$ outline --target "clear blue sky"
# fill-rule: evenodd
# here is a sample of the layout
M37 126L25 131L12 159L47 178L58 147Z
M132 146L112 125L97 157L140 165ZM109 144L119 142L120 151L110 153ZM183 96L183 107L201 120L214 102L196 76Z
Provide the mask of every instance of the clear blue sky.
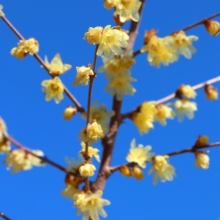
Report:
M50 78L31 55L20 61L10 55L11 48L17 45L18 39L1 20L0 23L0 114L7 123L9 133L23 144L33 149L42 149L49 158L65 166L64 156L76 157L80 147L78 139L79 130L86 124L78 114L72 121L62 121L62 113L65 107L71 104L67 97L58 106L54 101L46 102L41 88L41 81ZM208 170L196 169L194 165L194 155L182 155L170 158L170 163L176 167L177 176L172 182L160 183L154 187L152 183L152 176L146 175L141 182L126 178L116 172L108 181L104 194L104 198L109 199L112 204L106 208L109 220L123 219L128 220L138 219L157 220L161 219L178 220L217 220L220 216L220 194L219 185L220 181L219 162L220 148L213 148L210 152L210 166ZM44 1L22 0L10 1L2 0L0 4L4 4L4 11L8 18L26 38L35 37L40 43L40 57L48 56L50 60L58 51L65 63L69 63L74 67L61 78L66 85L85 107L88 87L73 87L72 82L75 76L75 67L85 65L93 59L94 47L83 40L83 36L89 27L113 25L112 16L113 11L108 11L102 7L102 1L96 1L50 0ZM72 202L61 196L60 193L64 187L64 174L49 165L44 168L34 168L33 170L11 175L4 165L0 165L0 211L4 212L14 220L64 220L81 219L81 217L76 217ZM194 85L220 75L220 57L219 53L220 45L220 37L212 38L205 30L202 25L186 33L199 36L199 40L194 44L198 51L191 60L183 58L168 67L154 68L147 63L145 54L139 55L132 70L132 74L138 81L133 84L137 91L134 97L125 97L123 104L123 112L130 110L146 100L156 100L170 94L182 83ZM175 119L169 121L165 128L156 123L155 129L146 135L140 136L136 128L130 121L126 121L121 127L116 142L112 165L118 165L124 163L132 138L136 138L137 142L146 145L151 145L155 153L162 154L189 147L193 144L199 134L210 136L210 142L220 141L219 125L220 121L220 106L219 101L210 102L206 100L202 89L197 96L198 109L193 120L186 119L182 124ZM220 11L220 0L207 1L195 0L178 1L174 0L165 1L161 0L155 1L149 0L146 4L135 49L139 49L142 44L144 31L154 28L159 30L159 36L164 36L172 32ZM94 83L93 101L98 99L110 108L112 97L102 91L107 82L102 73L98 75ZM96 65L102 66L100 57ZM101 149L100 143L95 146ZM220 89L220 84L215 85ZM1 162L4 157L0 156Z

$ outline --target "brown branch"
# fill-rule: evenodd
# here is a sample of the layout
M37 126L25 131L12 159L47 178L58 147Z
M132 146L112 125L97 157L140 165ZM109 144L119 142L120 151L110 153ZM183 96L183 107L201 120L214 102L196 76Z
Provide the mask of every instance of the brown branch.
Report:
M193 86L191 87L195 90L197 90L206 86L206 85L210 85L215 83L220 82L220 76L216 77L205 82L200 83ZM162 104L171 100L175 98L176 98L176 94L178 93L175 92L163 98L156 101L157 105ZM138 112L139 108L140 110L141 105L140 104L137 108L132 111L129 112L122 115L122 116L123 119L127 118L131 118L134 113Z
M197 22L182 29L181 30L172 32L171 34L176 33L182 30L183 31L187 31L199 25L204 24L208 21L206 20L210 20L218 16L220 16L220 12L218 13L217 13L213 15L212 15L209 17L201 20ZM141 53L140 49L138 50L133 53L133 57L134 57L140 54Z
M114 110L115 114L111 119L110 122L110 126L109 133L102 139L102 143L104 150L103 149L102 159L97 179L94 183L91 183L91 191L95 191L99 189L103 190L105 186L106 182L106 180L110 174L109 169L113 152L114 144L118 130L119 127L122 122L121 111L122 101L118 101L114 95L113 100L112 110ZM125 54L129 52L134 46L135 41L138 33L139 24L141 19L142 10L145 2L145 0L141 0L142 4L140 8L139 13L140 17L139 22L136 22L132 21L130 26L129 35L129 39L127 48L125 50Z
M77 111L80 112L84 112L84 109L83 108L78 101L65 86L64 84L64 91L67 96L74 104L77 108ZM25 40L25 39L19 32L11 23L6 17L1 17L2 19L6 24L20 40ZM54 77L49 73L49 70L46 65L42 59L38 54L34 54L33 57L35 57L35 58L44 68L52 78Z
M7 216L2 212L0 212L0 217L1 217L6 220L13 220Z

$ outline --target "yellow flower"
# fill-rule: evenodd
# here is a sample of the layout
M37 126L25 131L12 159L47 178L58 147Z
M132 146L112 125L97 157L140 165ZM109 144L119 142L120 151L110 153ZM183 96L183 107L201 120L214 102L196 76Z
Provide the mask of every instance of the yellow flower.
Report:
M139 19L139 10L142 3L138 0L121 0L115 3L116 10L116 14L118 14L121 22L125 22L127 19L127 17L131 17L129 18L138 23Z
M210 100L218 99L218 89L214 87L211 85L207 85L206 87L205 85L205 91L206 97L209 101Z
M5 15L3 11L2 12L3 6L4 5L0 5L0 17L4 17Z
M38 41L33 38L29 38L28 40L20 40L18 44L18 47L16 47L11 50L11 54L19 59L21 59L25 57L28 53L32 55L33 55L39 51L39 46Z
M90 146L88 146L88 155L90 158L95 157L95 159L99 162L100 162L100 158L98 154L99 150L96 148L94 148ZM80 154L85 155L86 151L86 144L83 142L81 142L82 150L78 153L82 153Z
M172 109L173 108L171 108L166 105L161 104L156 106L157 108L157 112L154 119L155 121L159 121L162 125L166 125L166 119L173 119L174 115L174 113Z
M0 154L2 154L10 152L11 148L10 146L10 142L5 138L3 133L6 133L7 131L6 125L2 118L0 118Z
M131 170L130 170L128 166L121 166L119 169L120 173L124 176L131 177L133 175Z
M193 88L189 85L181 85L178 90L178 91L182 96L183 94L186 98L190 99L188 98L195 98L197 94L196 93Z
M140 133L146 133L150 130L148 129L154 128L154 126L153 124L154 118L157 113L156 105L155 102L144 102L140 107L139 111L132 116L132 120L137 127Z
M152 148L153 147L149 146L144 147L144 146L140 144L136 147L135 139L133 139L131 143L131 147L129 152L126 158L127 161L131 163L132 162L137 163L140 167L145 168L146 168L146 163L152 160L152 158L154 155L154 153L149 153L149 152Z
M62 189L61 195L71 200L75 199L74 198L74 196L78 191L78 189L73 185L67 185L65 189L63 191Z
M63 62L62 61L59 53L57 53L52 60L50 64L46 55L45 58L45 64L48 69L49 69L49 73L52 75L56 75L63 74L70 69L71 69L72 66L68 64L63 64Z
M89 123L87 127L87 135L88 141L97 141L100 137L101 139L104 135L102 128L95 120L93 123Z
M64 111L63 115L63 119L65 120L69 120L77 113L77 109L71 106L68 106Z
M59 77L54 77L53 79L47 80L42 81L41 85L44 87L42 89L46 96L46 101L50 101L53 97L55 101L58 104L64 97L63 95L64 87L61 80L60 81Z
M174 104L175 110L174 110L177 116L179 121L182 122L184 117L185 114L189 119L192 119L194 116L194 111L197 111L197 106L195 102L192 102L187 99L180 99L176 100Z
M213 36L217 36L220 32L220 23L217 21L209 20L208 19L205 23L206 30Z
M114 6L115 8L115 6L118 1L119 0L104 0L104 4L103 4L105 8L110 9L112 9Z
M134 87L129 83L132 82L136 81L136 79L132 78L129 74L123 73L125 74L115 75L117 76L111 75L113 76L106 75L106 77L108 80L109 81L107 86L105 87L105 91L110 93L112 96L116 95L116 99L118 100L122 100L124 95L133 95L136 91Z
M116 55L120 55L123 52L121 48L125 48L127 46L129 37L126 33L121 30L119 30L116 28L112 28L110 27L112 26L108 25L103 29L100 39L100 43L96 54L98 55L96 56L101 56L103 52L105 56L111 56L112 54Z
M83 215L83 220L89 220L89 218L93 219L94 220L99 220L98 214L105 218L107 215L103 208L103 206L108 205L110 205L110 201L106 200L101 198L103 193L101 190L99 190L94 193L89 193L91 192L85 193L83 191L76 194L75 193L74 200L74 206L78 208L77 213L77 215Z
M90 108L90 123L96 120L96 122L100 124L104 132L107 132L109 128L109 125L108 125L110 118L114 115L114 111L107 111L106 107L107 106L103 104L98 107L98 100L96 100ZM81 114L82 118L86 119L88 113L84 112Z
M28 153L21 149L17 149L19 150L14 150L8 153L5 159L5 161L8 165L7 164L7 169L10 169L12 166L12 173L14 173L18 172L22 170L30 170L34 164L34 166L40 166L44 165L42 162L42 160ZM32 150L32 152L39 156L43 157L43 152L39 150Z
M85 33L84 37L85 41L86 39L88 43L93 44L99 44L100 42L101 37L103 29L103 28L98 26L98 27L93 28L91 27L87 30L89 31Z
M155 173L153 181L154 185L156 185L158 181L158 178L160 178L162 182L168 181L172 181L173 180L173 176L175 176L175 168L167 162L168 157L167 155L163 156L159 155L157 157L156 155L153 161L152 166L152 167L149 172L149 174L152 174L154 171Z
M195 165L198 169L199 168L208 169L209 167L209 161L210 161L209 157L206 153L200 152L196 152L195 155L196 158Z
M193 35L187 36L186 36L184 31L179 31L181 32L176 33L171 36L173 39L173 45L176 51L177 55L181 54L185 57L189 59L193 56L191 55L196 52L196 50L194 46L192 44L193 41L197 41L198 39L198 37Z
M174 49L170 41L171 39L166 37L164 38L160 38L155 35L149 39L148 43L144 45L141 49L141 53L146 52L148 53L148 58L147 58L150 65L155 66L159 68L161 63L166 66L170 63L172 63L177 60L176 54L174 53ZM145 35L148 35L148 32L146 32Z
M93 70L88 66L89 67L83 66L81 67L76 67L77 73L76 77L73 83L74 86L81 85L88 85L90 78L90 76L93 76L94 74Z
M134 166L133 168L133 172L132 172L134 177L138 180L142 180L144 176L143 172L141 168L137 166Z
M209 137L207 136L202 136L200 134L195 144L195 146L200 147L206 146L209 140Z
M96 169L94 165L87 163L85 164L81 166L80 165L79 171L81 176L84 177L93 176L94 174L94 172Z
M130 70L129 70L135 62L131 51L128 55L115 56L111 59L104 57L103 58L104 65L99 68L98 71L101 72L105 72L110 75L114 75L115 76L121 73L123 73L130 74Z

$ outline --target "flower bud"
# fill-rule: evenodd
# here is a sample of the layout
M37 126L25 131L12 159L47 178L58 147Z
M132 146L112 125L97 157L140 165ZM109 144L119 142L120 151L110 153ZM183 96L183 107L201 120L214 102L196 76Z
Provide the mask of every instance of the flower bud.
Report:
M207 85L206 87L205 85L205 91L206 97L209 101L210 100L218 99L218 92L217 88L216 88L211 85Z
M63 119L65 120L69 120L77 113L77 109L71 106L68 106L64 111L63 115Z
M199 168L208 169L209 165L209 160L210 160L208 155L206 153L202 152L196 152L195 155L196 158L195 165L198 169Z
M126 166L121 166L119 170L122 175L124 176L131 177L132 175L132 173L130 169Z
M141 168L137 166L134 166L133 171L133 176L138 180L142 180L144 176L144 175Z
M209 138L208 136L202 136L200 134L195 144L195 146L200 147L206 146L208 142Z
M217 36L220 32L220 23L216 21L208 20L205 22L205 27L208 32L213 36Z

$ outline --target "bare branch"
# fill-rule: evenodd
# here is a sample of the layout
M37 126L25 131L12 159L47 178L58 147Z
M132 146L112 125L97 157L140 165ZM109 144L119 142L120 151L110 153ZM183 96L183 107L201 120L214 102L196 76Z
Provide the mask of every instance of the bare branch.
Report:
M80 103L78 101L71 93L66 87L64 84L64 91L67 96L74 104L77 108L77 111L80 112L84 112L84 110ZM25 39L19 32L11 23L6 17L2 16L1 17L2 19L6 24L15 34L20 40L25 40ZM40 63L52 78L54 77L49 73L49 69L46 66L46 65L42 59L38 54L34 54L33 56L34 56L36 60Z
M218 76L205 82L200 83L193 86L191 87L195 90L197 90L206 86L206 85L210 85L215 83L220 82L220 76ZM156 101L157 104L162 104L171 100L177 97L177 93L175 92L163 98ZM135 109L134 110L124 114L122 116L123 119L127 118L131 118L133 114L137 112L141 105L139 106Z
M6 220L13 220L7 216L2 212L0 212L0 217L1 217Z

